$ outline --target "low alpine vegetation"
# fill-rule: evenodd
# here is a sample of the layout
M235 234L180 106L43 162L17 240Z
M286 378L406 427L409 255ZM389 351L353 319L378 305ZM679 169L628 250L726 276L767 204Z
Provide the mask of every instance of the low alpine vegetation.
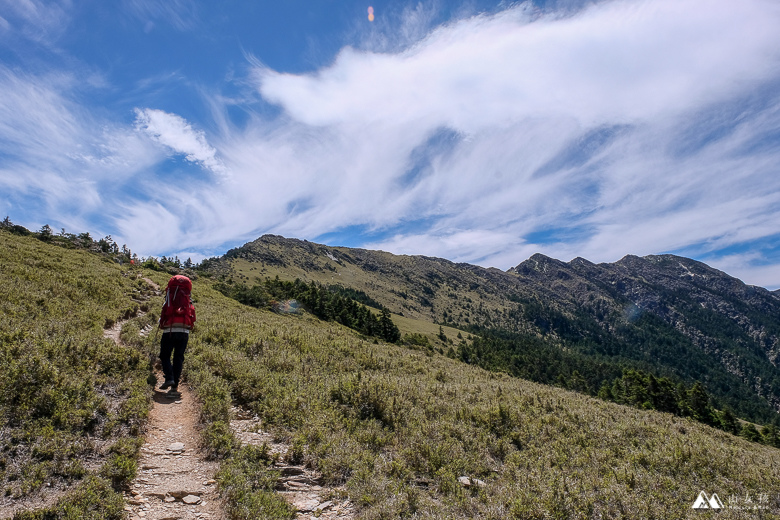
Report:
M62 493L62 497L52 511L82 511L84 518L121 518L122 507L116 508L117 492L134 476L138 437L149 409L148 356L136 348L118 345L103 336L103 329L122 317L137 314L147 296L148 286L131 272L105 256L55 247L32 236L18 236L4 228L0 232L0 362L0 469L0 501L10 504L13 512L43 493ZM87 513L94 505L85 505L94 495L102 505L99 513Z
M716 492L726 504L730 497L763 496L766 515L780 514L780 502L773 490L780 488L780 451L710 427L690 417L632 407L482 369L453 358L470 353L489 360L489 351L472 350L462 337L449 357L412 332L405 343L382 341L344 325L338 318L323 322L311 313L281 313L246 305L222 294L223 286L206 276L192 280L199 320L190 340L184 376L201 401L204 446L222 465L217 479L232 518L292 519L294 513L273 490L280 459L259 448L242 447L230 430L231 406L243 407L260 417L264 428L292 447L282 458L319 470L328 485L342 486L363 519L402 518L685 518L700 491ZM0 479L7 503L16 505L17 519L80 518L122 518L121 488L133 477L144 418L149 406L149 366L157 347L154 338L141 333L155 323L161 302L141 276L164 285L168 272L118 263L109 256L55 247L31 236L0 232L0 360L6 369L0 373ZM663 393L640 393L649 379L639 372L610 374L611 387L612 399L661 408ZM24 502L53 491L59 497L51 508L22 512ZM103 328L125 318L120 345L103 337ZM299 283L296 287L323 296L322 287ZM440 327L440 344L449 349L450 340Z

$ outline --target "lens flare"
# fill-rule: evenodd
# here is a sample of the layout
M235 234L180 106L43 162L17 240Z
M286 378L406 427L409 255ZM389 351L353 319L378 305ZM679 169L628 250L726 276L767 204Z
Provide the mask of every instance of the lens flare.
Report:
M294 299L289 300L279 301L271 301L271 306L274 311L278 313L287 314L294 314L298 313L300 309L300 304Z
M368 9L368 20L371 22L375 21L374 20L374 11L372 6L369 6Z

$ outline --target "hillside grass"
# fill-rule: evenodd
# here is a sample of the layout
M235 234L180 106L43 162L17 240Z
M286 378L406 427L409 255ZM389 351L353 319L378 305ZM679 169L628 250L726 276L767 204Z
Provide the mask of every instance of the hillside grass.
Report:
M293 281L298 278L306 282L313 281L326 285L338 285L363 291L396 314L426 322L442 321L443 311L454 320L459 316L461 322L468 324L477 316L478 302L483 303L478 311L498 313L509 301L496 298L487 293L475 291L466 286L452 287L445 284L437 286L437 290L422 291L417 279L415 262L412 257L400 256L375 250L371 254L384 260L391 269L391 273L368 271L350 262L348 248L331 248L335 254L345 256L337 262L325 256L312 258L294 249L285 249L275 245L268 245L269 250L274 251L281 259L293 255L285 265L281 265L236 258L230 260L230 273L238 280L250 284L277 277L285 281ZM425 297L429 305L421 305L420 296ZM416 275L410 277L409 272Z
M148 357L136 348L118 345L103 336L103 328L139 312L148 287L132 273L104 257L82 251L71 251L45 244L32 237L19 237L0 231L0 417L0 499L5 515L59 498L58 503L45 509L52 516L69 511L73 518L121 518L123 502L116 490L121 489L135 473L135 460L140 444L137 440L150 408L148 384ZM33 514L18 512L17 518L39 518Z
M264 427L292 446L284 458L319 469L328 484L342 485L363 519L406 518L692 518L708 514L690 509L699 492L717 493L724 503L745 505L745 496L767 509L753 511L723 510L723 518L780 518L780 451L668 414L639 410L469 366L432 351L367 340L350 329L303 315L280 315L242 305L214 290L209 278L194 279L193 295L199 316L185 360L185 378L200 399L204 448L222 462L218 480L232 518L294 518L294 513L274 491L276 459L261 448L240 448L229 427L232 404L254 411ZM46 509L18 514L18 518L121 518L121 498L115 490L133 476L143 421L149 405L148 353L158 351L154 338L139 335L144 326L155 322L162 299L151 295L138 273L164 285L170 274L153 271L134 272L94 255L56 248L36 241L0 233L0 335L2 402L2 485L16 501L57 492L59 501ZM102 337L103 326L123 316L131 318L122 330L123 347ZM142 304L149 307L147 315L131 317ZM474 480L468 489L457 480L464 475ZM83 469L69 470L68 464L81 464Z
M434 342L440 346L446 346L451 345L448 340L445 344L439 337L440 325L428 321L410 318L391 313L392 320L396 324L403 335L412 334L421 334L429 338L432 343ZM462 331L456 328L444 325L441 329L447 339L453 341L456 345L462 339L471 336L468 332ZM457 338L459 333L462 338Z
M455 349L460 360L530 379L596 395L606 385L611 385L627 370L640 370L691 388L697 381L703 385L713 407L752 422L780 424L773 402L777 401L778 373L769 359L776 348L778 327L777 299L765 290L748 288L739 281L699 263L679 257L627 257L613 264L592 264L581 258L567 264L538 254L508 272L453 263L440 259L320 245L305 241L268 235L227 252L223 258L204 261L204 268L239 281L263 280L265 276L319 281L362 291L370 298L398 315L464 329L489 340L473 349Z
M701 513L690 509L700 490L718 494L724 502L763 497L761 517L776 517L780 509L776 490L780 484L780 451L668 414L639 410L478 369L437 354L384 343L374 344L338 324L320 322L308 316L280 315L243 306L212 290L207 279L195 282L199 319L186 363L186 376L203 400L207 447L231 469L220 477L221 489L234 499L234 518L251 518L252 504L266 504L264 518L287 518L287 509L271 515L273 459L251 450L239 450L227 427L231 403L251 410L262 419L264 427L293 446L287 456L320 470L328 484L344 485L363 519L396 518L682 518ZM463 475L486 483L466 488L457 481ZM721 511L725 518L743 517L744 511ZM251 476L240 469L252 467Z
M268 264L264 265L236 258L231 262L232 274L236 281L250 285L262 283L266 278L273 279L277 277L283 281L294 281L298 279L308 282L312 281L328 286L335 284L383 295L383 299L393 296L391 283L377 292L377 278L351 266L338 264L330 259L323 258L319 269L308 270L292 265L282 267ZM427 338L432 348L445 349L458 344L461 338L457 338L459 333L464 339L468 333L451 326L442 325L443 334L453 342L443 342L439 337L439 325L434 323L429 319L420 319L416 311L409 316L391 312L391 317L403 336L412 335L421 335ZM335 271L322 269L322 265L334 264ZM378 313L379 309L371 307L374 312Z

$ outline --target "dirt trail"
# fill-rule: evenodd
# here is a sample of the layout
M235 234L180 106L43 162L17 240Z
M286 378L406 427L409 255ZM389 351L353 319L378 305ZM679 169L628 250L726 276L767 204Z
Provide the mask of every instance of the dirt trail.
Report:
M225 519L213 476L218 468L218 463L207 461L202 453L198 450L199 434L197 427L199 411L191 391L186 384L180 384L179 389L181 397L172 397L160 390L155 390L154 401L147 429L146 441L141 450L138 475L131 485L131 492L126 493L127 510L131 520L218 519ZM163 380L160 373L157 380Z
M159 291L160 290L160 286L156 283L147 277L142 277L141 279L151 286L155 291Z

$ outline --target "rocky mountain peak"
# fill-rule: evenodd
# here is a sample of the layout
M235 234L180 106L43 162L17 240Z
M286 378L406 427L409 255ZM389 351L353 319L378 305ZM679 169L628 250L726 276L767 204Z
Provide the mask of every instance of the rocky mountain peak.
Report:
M528 259L522 262L515 267L508 270L507 272L522 275L530 275L534 273L540 273L542 274L555 271L556 272L561 269L568 269L568 265L561 261L544 255L540 253L536 253Z

